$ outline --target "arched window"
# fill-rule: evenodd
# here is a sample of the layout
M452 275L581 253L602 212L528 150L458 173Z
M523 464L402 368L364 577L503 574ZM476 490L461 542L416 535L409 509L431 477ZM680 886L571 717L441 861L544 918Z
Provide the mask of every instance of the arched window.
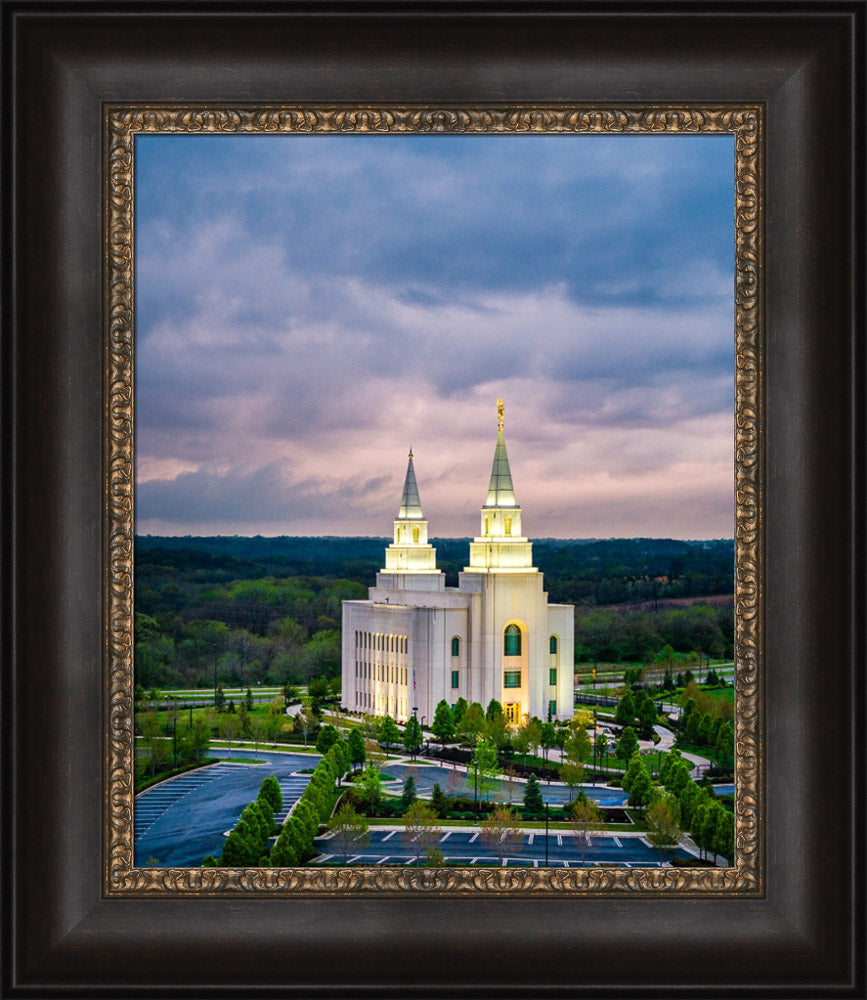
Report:
M517 625L511 624L506 627L504 634L504 656L521 656L521 633L520 629Z
M549 654L557 654L558 650L558 641L556 635L551 635L549 641Z
M459 656L460 652L460 641L459 637L453 637L451 641L451 655L455 657Z

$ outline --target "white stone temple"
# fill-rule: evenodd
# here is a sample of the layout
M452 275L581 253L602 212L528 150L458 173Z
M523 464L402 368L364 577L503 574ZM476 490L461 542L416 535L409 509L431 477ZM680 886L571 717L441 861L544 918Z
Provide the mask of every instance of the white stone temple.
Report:
M459 575L458 587L446 587L444 575L436 566L436 551L428 541L428 523L423 515L411 452L402 497L394 528L394 541L385 549L385 563L366 599L342 602L342 702L345 710L406 719L414 713L429 724L441 699L453 706L460 696L485 708L492 698L500 702L509 721L518 724L533 716L544 719L571 719L573 712L574 607L549 604L542 575L533 564L532 544L522 533L522 512L515 495L503 431L503 404L498 400L498 433L487 496L481 510L479 535L470 543L469 564Z

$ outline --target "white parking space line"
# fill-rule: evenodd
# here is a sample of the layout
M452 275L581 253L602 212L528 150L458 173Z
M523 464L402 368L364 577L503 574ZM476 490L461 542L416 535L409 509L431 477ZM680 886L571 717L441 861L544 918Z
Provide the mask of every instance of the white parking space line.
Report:
M380 864L384 864L388 859L388 856L385 856L381 858L375 863L382 865Z
M535 835L534 833L530 833L528 839L528 844L531 845L534 843L534 839Z
M394 836L397 831L393 830L389 832L382 838L382 842L384 842L388 840Z
M563 843L561 834L557 834L557 842L558 846L562 846Z
M618 848L622 848L622 843L618 837L614 836L613 839L615 844Z
M473 843L478 838L479 834L477 830L470 838L468 842L469 843Z
M440 841L440 843L442 843L446 841L451 835L452 831L447 831L442 837Z

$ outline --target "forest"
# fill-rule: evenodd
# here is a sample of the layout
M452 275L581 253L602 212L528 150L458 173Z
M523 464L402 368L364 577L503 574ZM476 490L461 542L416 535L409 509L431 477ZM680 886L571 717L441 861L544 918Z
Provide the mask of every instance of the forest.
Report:
M341 601L366 597L389 539L328 537L140 537L135 546L135 682L144 687L213 687L216 679L227 685L305 683L314 677L339 677ZM650 539L570 540L534 540L534 561L543 573L551 601L576 605L576 660L647 663L659 658L666 648L682 653L697 651L713 657L730 655L733 635L732 586L734 569L732 540L694 542ZM454 586L468 556L468 539L435 539L439 563L449 584Z

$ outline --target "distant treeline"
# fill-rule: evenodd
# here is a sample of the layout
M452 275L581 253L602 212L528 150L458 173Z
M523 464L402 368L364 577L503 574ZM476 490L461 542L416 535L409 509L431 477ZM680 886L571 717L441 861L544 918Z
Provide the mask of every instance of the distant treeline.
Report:
M534 539L534 562L545 574L545 586L553 602L588 606L733 593L734 548L732 539L701 541L635 538L592 540ZM185 537L141 536L136 541L137 587L142 585L150 569L175 570L187 578L210 582L273 577L308 576L350 579L370 587L383 562L383 551L390 538L352 537L237 536ZM457 585L457 575L468 562L470 538L446 539L432 539L448 585Z
M144 537L136 540L135 577L136 630L135 639L136 682L144 687L239 685L263 683L304 683L315 677L339 677L341 601L364 598L382 562L386 538ZM629 539L587 542L552 540L534 541L535 563L543 572L551 601L576 604L576 654L582 659L652 660L667 643L676 651L698 650L717 656L731 648L731 611L699 607L650 611L605 609L599 606L732 593L733 549L732 541L693 542ZM468 539L436 540L439 563L453 585L468 556Z

